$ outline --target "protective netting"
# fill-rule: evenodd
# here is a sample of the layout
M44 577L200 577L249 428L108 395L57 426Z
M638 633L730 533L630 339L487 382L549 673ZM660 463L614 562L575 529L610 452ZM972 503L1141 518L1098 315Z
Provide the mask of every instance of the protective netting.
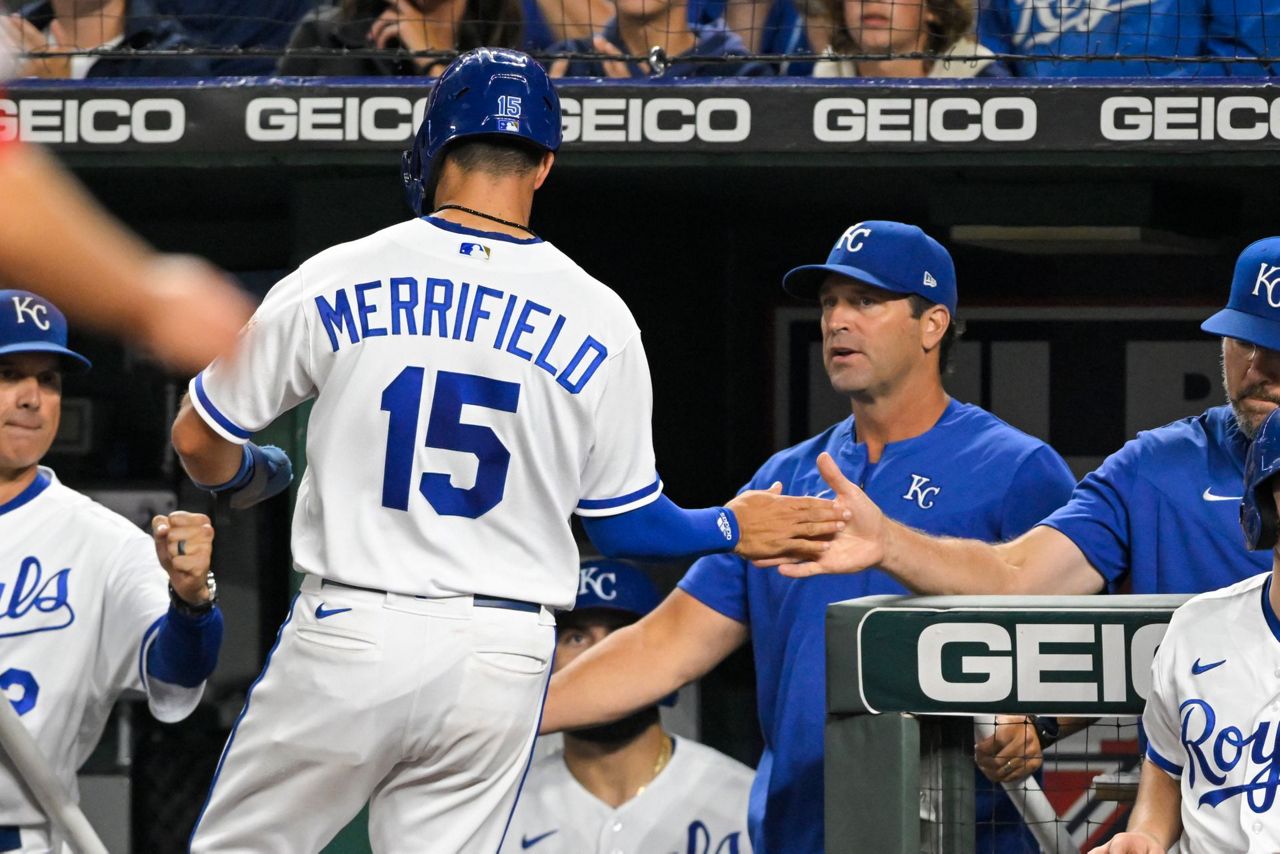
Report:
M959 808L958 787L946 785L941 771L940 744L922 736L921 777L921 838L923 850L948 854L968 850L969 839L978 854L1033 854L1040 851L1061 854L1090 850L1124 830L1136 791L1141 763L1137 720L1106 717L1056 743L1043 753L1042 765L1030 776L1021 776L1028 760L1036 767L1036 755L1001 756L1000 770L1008 761L1010 771L1021 779L1007 783L991 781L974 768L973 811ZM1022 724L1006 723L1000 726L1019 730Z
M963 77L1164 76L1267 76L1280 56L1280 0L772 0L335 0L72 0L2 1L13 14L0 22L0 37L14 45L21 60L16 76L69 77L264 75L413 76L438 74L457 52L483 45L521 48L547 61L555 75L618 77L678 76Z

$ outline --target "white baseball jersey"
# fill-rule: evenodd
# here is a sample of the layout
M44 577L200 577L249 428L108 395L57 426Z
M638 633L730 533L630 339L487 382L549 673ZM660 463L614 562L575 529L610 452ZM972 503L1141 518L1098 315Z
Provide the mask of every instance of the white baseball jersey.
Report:
M1280 787L1280 624L1267 601L1273 574L1266 572L1229 587L1195 597L1176 611L1152 664L1153 685L1143 718L1149 759L1181 782L1182 850L1188 854L1219 852L1280 852L1280 805L1275 801Z
M164 722L180 720L196 708L204 685L188 689L147 678L143 662L159 620L169 610L168 577L157 560L152 539L124 518L61 484L50 469L41 468L36 481L16 498L0 506L0 686L25 723L64 787L76 796L76 772L98 742L114 700L126 688L147 691L151 713ZM6 759L0 763L0 825L40 825L46 819L17 782Z
M272 289L249 324L236 357L214 363L191 382L191 400L203 419L228 441L243 442L286 410L315 397L307 432L307 468L300 485L293 521L293 556L298 570L343 583L406 594L437 596L476 593L569 608L576 597L578 555L567 517L621 513L656 499L660 492L652 450L650 376L638 329L623 301L547 242L479 231L434 218L411 220L316 255Z
M571 774L560 750L544 757L531 767L502 847L502 854L530 851L534 854L748 854L752 851L747 828L748 798L754 774L750 768L704 745L677 738L669 765L638 795L615 809L590 794Z

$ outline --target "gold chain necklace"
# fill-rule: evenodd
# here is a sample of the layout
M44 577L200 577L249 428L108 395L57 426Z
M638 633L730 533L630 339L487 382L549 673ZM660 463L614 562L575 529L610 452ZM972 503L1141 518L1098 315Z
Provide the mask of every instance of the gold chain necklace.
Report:
M637 797L642 794L653 781L668 764L673 754L673 740L668 734L662 733L663 742L658 757L654 765L652 775L649 782L639 787L633 797Z

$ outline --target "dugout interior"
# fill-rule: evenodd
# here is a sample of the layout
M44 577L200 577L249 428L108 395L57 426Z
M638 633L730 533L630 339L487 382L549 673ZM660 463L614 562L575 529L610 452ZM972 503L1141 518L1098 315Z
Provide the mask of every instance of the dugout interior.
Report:
M1223 138L1223 98L1254 98L1269 116L1278 94L1271 84L1180 87L1145 83L1056 87L919 84L897 87L846 81L837 86L814 83L564 87L580 121L535 205L532 227L624 297L644 332L654 385L656 451L668 494L687 507L723 503L773 451L810 435L848 412L826 388L815 353L817 311L783 295L780 276L792 266L820 261L843 230L861 219L894 219L918 224L950 248L958 270L960 316L970 323L949 385L956 394L1051 442L1081 474L1139 430L1220 402L1216 343L1196 327L1225 300L1235 257L1247 242L1277 232L1272 206L1278 130L1243 107L1224 113L1239 139ZM47 142L110 209L162 250L202 254L236 274L258 295L311 253L404 219L397 140L250 139L247 116L254 98L422 98L422 88L396 83L351 88L245 82L216 87L15 85L0 106L0 131ZM216 563L228 625L226 653L199 721L170 729L133 716L133 816L134 850L180 850L184 817L153 821L154 804L173 800L176 750L204 752L191 764L209 768L288 606L288 503L279 500L220 527ZM186 506L201 506L165 446L168 422L185 385L126 348L73 336L96 363L92 375L67 380L69 424L49 463L76 488L177 492ZM701 739L751 764L760 750L750 657L742 651L702 683ZM182 135L169 143L139 141L85 142L83 106L94 98L171 100L184 105ZM269 433L300 461L306 418L286 415ZM1029 137L1024 114L997 115L996 98L1019 99L1038 108ZM646 104L658 97L689 102L646 127ZM19 121L23 102L49 102L26 115L60 116L58 126ZM202 799L206 777L181 795L192 819ZM713 98L739 100L750 109L744 136L739 108L704 107ZM95 120L99 130L125 126L108 111ZM971 100L938 119L942 98ZM661 576L672 587L684 567L668 566ZM137 125L164 132L164 116ZM1132 99L1117 118L1114 97Z

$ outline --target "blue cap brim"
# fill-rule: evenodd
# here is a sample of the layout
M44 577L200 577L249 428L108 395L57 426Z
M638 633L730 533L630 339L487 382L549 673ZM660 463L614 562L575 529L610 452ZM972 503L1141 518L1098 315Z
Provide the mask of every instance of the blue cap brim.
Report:
M64 365L75 372L81 372L89 370L92 366L91 362L83 356L60 345L50 342L24 342L0 347L0 356L21 353L51 353L62 357Z
M807 265L794 268L785 275L783 281L783 290L799 299L816 300L822 285L830 274L838 274L875 287L897 293L910 293L898 287L886 282L862 269L850 266L827 264L823 265Z
M1233 309L1226 308L1213 315L1201 324L1201 330L1211 334L1234 338L1271 350L1280 351L1280 322L1260 317Z

